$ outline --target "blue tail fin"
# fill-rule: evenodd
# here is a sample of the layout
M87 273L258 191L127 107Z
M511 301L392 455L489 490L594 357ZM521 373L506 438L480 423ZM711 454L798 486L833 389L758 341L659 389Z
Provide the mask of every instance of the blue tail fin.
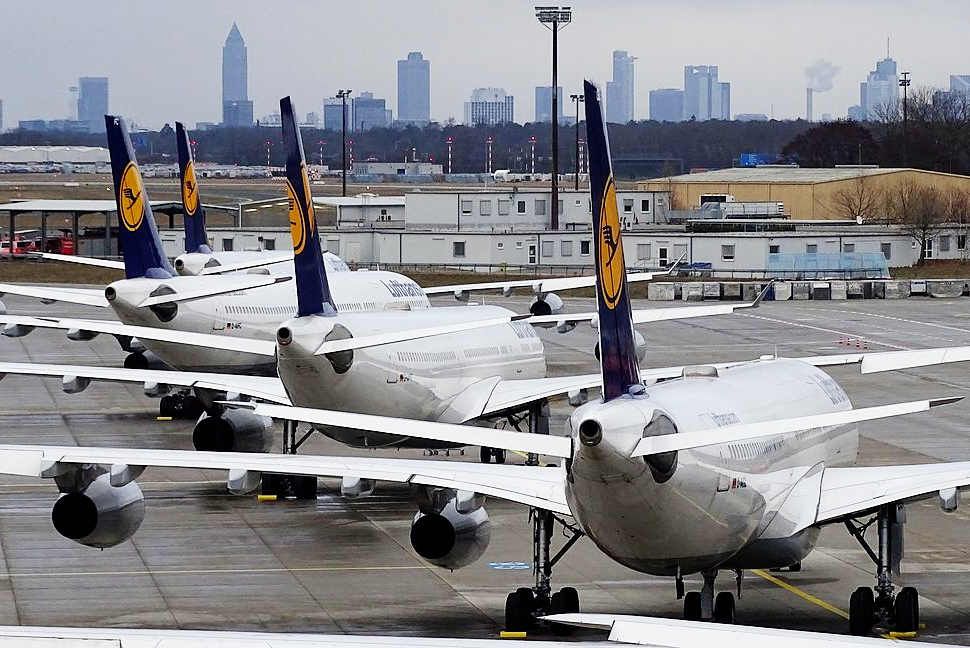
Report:
M584 85L586 125L588 147L597 288L602 383L604 402L627 393L630 387L641 383L636 353L630 300L628 291L615 184L612 170L608 138L597 88L587 80Z
M124 119L118 116L105 115L105 122L119 223L119 242L124 260L126 277L131 278L145 277L163 279L172 277L174 273L163 251L149 200L137 163Z
M332 315L336 313L322 257L321 245L317 228L307 172L301 135L296 120L293 106L289 97L284 97L280 102L283 139L286 152L286 181L289 203L289 218L294 255L299 317L316 314Z
M205 211L201 203L197 180L194 167L194 160L187 132L182 122L176 122L176 128L177 148L183 210L183 219L185 238L185 251L189 253L200 253L209 254L213 251L209 248L205 223Z

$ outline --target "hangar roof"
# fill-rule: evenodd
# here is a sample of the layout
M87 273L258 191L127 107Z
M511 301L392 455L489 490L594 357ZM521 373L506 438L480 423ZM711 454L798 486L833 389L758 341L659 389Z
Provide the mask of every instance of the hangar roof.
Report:
M862 176L871 176L910 171L943 175L936 172L903 168L884 168L868 166L849 166L830 168L808 168L781 166L766 166L750 168L730 168L654 179L646 182L703 183L777 183L814 184L853 179Z

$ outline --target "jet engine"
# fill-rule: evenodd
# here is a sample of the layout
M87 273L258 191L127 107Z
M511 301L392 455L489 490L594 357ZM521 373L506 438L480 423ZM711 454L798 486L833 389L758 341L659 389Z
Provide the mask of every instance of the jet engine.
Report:
M554 293L545 293L536 295L536 301L528 308L533 315L546 315L557 314L562 310L564 305L562 299Z
M218 415L202 414L193 431L193 444L196 449L202 451L266 452L271 449L273 438L273 423L271 418L258 415L249 410L239 409L227 409Z
M124 360L124 367L128 369L144 369L167 370L172 368L151 351L146 350L144 351L138 351L130 353Z
M490 540L490 522L484 507L484 497L475 493L450 489L435 489L419 501L419 510L413 519L410 534L411 545L422 558L435 565L452 571L470 564L480 558L487 548Z
M643 362L646 356L647 350L647 344L645 339L639 331L634 330L634 338L636 355L638 359L638 361ZM598 362L600 359L600 351L599 342L597 342L594 347L594 355Z
M140 526L145 516L144 496L136 481L130 480L122 486L111 486L111 473L103 472L82 488L65 491L53 506L51 517L55 529L63 536L85 546L100 548L112 547L131 538Z

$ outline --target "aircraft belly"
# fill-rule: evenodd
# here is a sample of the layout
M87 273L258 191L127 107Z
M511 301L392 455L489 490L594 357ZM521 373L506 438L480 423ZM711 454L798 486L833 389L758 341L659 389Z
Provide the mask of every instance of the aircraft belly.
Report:
M275 359L263 355L193 346L172 342L165 342L153 340L142 340L144 346L158 356L164 362L174 368L185 371L205 371L219 373L251 373L259 375L276 375Z

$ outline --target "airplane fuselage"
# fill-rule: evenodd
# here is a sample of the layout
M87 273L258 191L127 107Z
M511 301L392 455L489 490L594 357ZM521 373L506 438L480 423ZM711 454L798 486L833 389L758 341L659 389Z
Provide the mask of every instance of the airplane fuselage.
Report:
M334 317L316 316L296 318L282 325L289 331L290 342L277 341L278 373L293 404L298 406L455 423L477 418L496 384L501 380L545 377L543 344L530 324L513 323L327 355L313 354L324 341L410 328L421 328L507 316L512 313L504 308L489 306L435 307L410 313L339 314ZM410 439L404 426L399 436L334 428L320 428L324 433L349 445L372 447L436 447L425 440ZM439 447L455 447L444 443Z
M685 574L715 568L783 567L797 562L814 547L817 529L791 534L784 529L797 527L786 518L805 513L790 496L799 483L817 473L820 467L854 463L859 445L856 425L814 430L681 451L674 456L629 457L642 437L846 410L851 407L848 397L834 379L815 367L795 360L761 360L722 371L718 377L685 377L648 387L642 395L621 397L606 403L590 403L575 410L569 422L577 451L567 469L567 500L579 524L600 549L622 564L642 572L659 575ZM592 446L582 444L579 426L589 418L598 421L603 431L602 443Z

